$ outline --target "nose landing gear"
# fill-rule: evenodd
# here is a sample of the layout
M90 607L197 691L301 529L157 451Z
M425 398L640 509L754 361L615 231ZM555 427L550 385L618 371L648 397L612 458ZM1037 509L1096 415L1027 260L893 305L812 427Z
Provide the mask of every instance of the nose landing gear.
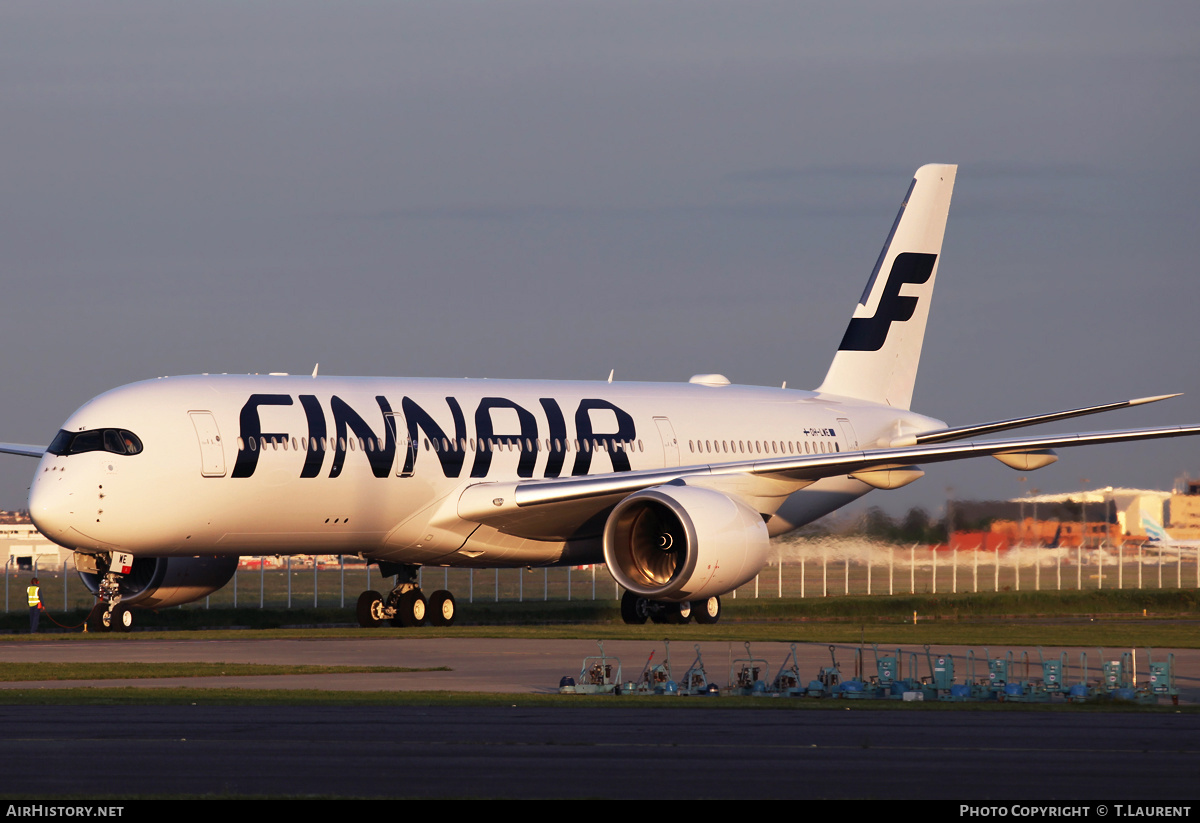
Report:
M86 620L89 631L96 632L106 632L115 631L124 633L131 630L133 622L132 611L127 607L120 605L110 606L103 602L99 602L93 607Z
M132 563L132 555L113 553L108 555L96 555L92 560L95 564L95 568L90 570L102 575L100 579L97 594L97 600L86 620L87 630L97 632L107 632L111 631L126 632L131 630L133 623L133 614L130 608L121 604L122 597L119 586L122 575L112 570L116 568L128 568ZM77 565L82 562L77 555Z

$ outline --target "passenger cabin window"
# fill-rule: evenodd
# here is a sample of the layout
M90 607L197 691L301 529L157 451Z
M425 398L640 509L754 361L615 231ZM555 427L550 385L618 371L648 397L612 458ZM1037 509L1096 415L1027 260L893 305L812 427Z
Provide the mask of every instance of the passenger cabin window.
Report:
M143 447L139 438L128 430L108 429L100 429L73 433L61 429L47 449L50 454L67 455L95 451L103 451L116 454L135 455L142 452Z

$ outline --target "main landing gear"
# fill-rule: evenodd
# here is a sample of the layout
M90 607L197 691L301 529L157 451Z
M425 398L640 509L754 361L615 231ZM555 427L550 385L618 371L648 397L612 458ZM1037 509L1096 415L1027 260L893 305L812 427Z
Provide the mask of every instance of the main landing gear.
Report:
M381 564L381 570L386 574L393 569L398 581L396 586L385 596L376 591L365 591L359 597L356 610L358 622L361 627L370 628L382 625L386 622L398 627L419 627L428 622L434 626L451 626L457 617L456 599L449 591L441 590L434 591L426 600L416 581L416 566Z
M721 611L720 598L715 596L696 601L685 601L678 603L655 601L626 591L621 600L621 612L624 623L633 625L644 624L648 620L657 624L686 624L694 617L698 624L714 624L719 620Z

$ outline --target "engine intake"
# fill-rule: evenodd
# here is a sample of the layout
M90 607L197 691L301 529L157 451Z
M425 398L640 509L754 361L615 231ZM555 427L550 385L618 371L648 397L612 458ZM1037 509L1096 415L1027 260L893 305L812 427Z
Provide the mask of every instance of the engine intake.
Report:
M238 565L238 557L136 557L133 562L130 573L120 578L119 587L122 605L146 608L161 608L198 600L222 588L232 577ZM94 569L96 564L79 562L80 576L87 587L94 593L98 593L102 574L84 569L89 565Z
M723 594L752 579L766 563L769 546L767 530L760 514L739 500L711 489L682 485L664 485L631 494L615 507L605 525L603 544L606 563L617 582L627 590L655 600L677 602Z

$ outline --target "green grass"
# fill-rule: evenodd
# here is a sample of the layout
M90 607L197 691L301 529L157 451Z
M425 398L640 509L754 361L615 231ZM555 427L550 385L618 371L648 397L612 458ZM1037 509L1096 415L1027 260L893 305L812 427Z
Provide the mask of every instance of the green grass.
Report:
M722 598L722 623L834 621L910 621L915 610L922 619L957 620L997 617L1132 615L1158 617L1200 616L1200 589L1108 589L1080 591L1039 591L963 593L959 594L871 595L806 598ZM225 628L270 629L305 626L355 626L353 608L258 609L253 607L204 609L192 607L167 609L157 613L136 611L137 628L165 628L174 629ZM532 625L621 625L619 603L613 600L467 602L459 600L459 625L481 627ZM0 615L0 631L20 633L28 630L27 612L21 611ZM63 613L51 611L50 616L67 627L81 625L85 610ZM45 616L42 621L43 633L50 634L56 629Z
M1000 618L965 621L930 618L916 624L865 619L822 622L725 622L712 626L626 625L613 623L518 626L512 625L406 629L383 627L375 629L347 628L294 628L239 630L150 631L119 634L8 635L1 642L136 642L148 640L258 640L262 639L357 640L468 638L599 640L668 640L689 645L698 642L776 642L901 645L1017 647L1055 646L1121 648L1200 648L1200 635L1195 622L1126 617L1122 618Z
M45 631L35 636L28 635L26 614L9 614L0 619L0 641L16 642L78 639L82 640L319 638L338 639L477 637L544 639L619 639L817 642L853 643L862 642L947 645L1062 645L1075 646L1200 648L1200 633L1194 629L1200 618L1200 592L1186 589L1012 592L941 595L860 596L794 599L723 598L724 615L717 626L623 625L616 601L549 601L460 603L460 625L447 629L357 628L350 609L169 609L159 613L137 612L136 632L128 634L88 634ZM83 612L55 618L68 625L82 620Z
M380 666L339 666L188 662L149 663L133 662L89 662L81 663L41 662L37 663L5 663L0 669L0 682L75 680L133 679L233 676L274 676L278 675L449 671L449 667L420 668Z

